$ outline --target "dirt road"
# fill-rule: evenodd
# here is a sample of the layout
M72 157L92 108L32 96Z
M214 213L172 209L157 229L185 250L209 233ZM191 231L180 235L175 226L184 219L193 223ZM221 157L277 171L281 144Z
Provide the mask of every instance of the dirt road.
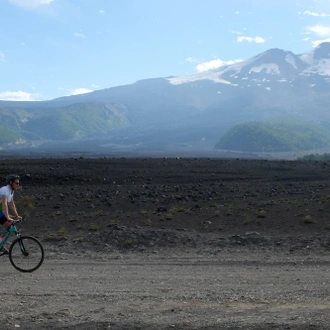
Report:
M35 273L23 274L16 271L5 257L0 258L2 281L0 288L1 309L0 330L20 328L25 330L64 329L78 330L121 329L159 330L166 329L213 329L303 330L330 329L330 241L329 237L330 191L329 176L330 162L292 161L190 159L168 158L150 159L110 158L88 159L81 157L64 159L2 159L0 177L5 178L8 173L18 173L21 177L21 189L14 194L19 213L27 217L29 221L21 225L22 234L36 236L46 246L45 264Z
M328 329L330 325L330 255L319 256L315 253L307 254L273 253L269 251L249 253L238 250L234 252L198 255L191 253L181 254L122 254L114 252L108 255L88 255L84 257L65 254L59 255L48 251L48 255L42 267L33 274L18 273L10 264L7 258L1 257L0 262L3 281L0 288L1 304L1 330L14 329L122 329L294 329Z

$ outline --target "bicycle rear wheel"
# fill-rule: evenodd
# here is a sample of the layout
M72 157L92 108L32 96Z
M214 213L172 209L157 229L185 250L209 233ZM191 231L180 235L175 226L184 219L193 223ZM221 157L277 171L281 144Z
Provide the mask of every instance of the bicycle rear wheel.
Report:
M22 272L32 272L39 268L42 264L44 259L44 250L40 242L36 239L32 237L25 236L15 239L10 246L9 251L9 259L14 268Z

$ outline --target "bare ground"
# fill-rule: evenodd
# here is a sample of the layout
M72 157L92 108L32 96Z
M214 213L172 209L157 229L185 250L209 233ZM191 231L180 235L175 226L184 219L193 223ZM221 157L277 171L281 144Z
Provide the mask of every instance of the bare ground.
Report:
M49 256L42 268L31 274L16 273L8 262L2 262L2 273L7 282L1 289L2 308L1 329L13 329L17 327L25 329L188 329L328 329L330 321L329 305L329 276L330 264L328 256L276 255L272 253L247 253L243 251L214 255L176 254L166 255L124 254L114 253L107 255L81 258L63 254L55 256L48 250Z
M329 203L330 195L329 176L330 162L268 161L193 159L94 159L72 158L68 159L3 159L0 170L1 177L13 172L20 174L23 189L15 195L21 212L28 215L28 221L22 227L22 233L39 237L45 247L46 259L41 268L32 274L23 274L16 271L5 256L0 259L4 280L0 290L2 302L1 329L235 329L328 329L330 324L329 283L330 260L329 253ZM34 210L27 203L33 197Z

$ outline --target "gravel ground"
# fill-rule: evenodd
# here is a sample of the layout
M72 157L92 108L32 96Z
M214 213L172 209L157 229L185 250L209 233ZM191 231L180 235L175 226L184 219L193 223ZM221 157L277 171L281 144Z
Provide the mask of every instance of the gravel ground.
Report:
M39 270L30 274L19 273L10 264L6 257L2 257L1 262L2 273L5 280L0 290L2 303L1 330L7 330L16 328L37 330L47 329L176 329L329 329L330 319L330 294L329 290L330 270L330 258L327 254L319 255L312 251L308 253L279 253L275 251L254 251L245 249L203 254L192 252L182 253L172 250L165 253L126 253L114 252L107 254L97 254L87 251L78 255L61 253L51 245L46 245L47 258Z
M1 159L0 178L10 173L20 173L22 189L14 194L19 211L27 216L29 221L22 225L22 234L37 236L45 246L46 256L44 264L34 273L24 274L15 270L4 255L0 258L1 268L4 280L0 288L1 306L0 329L72 329L76 330L121 329L159 330L164 329L252 329L267 330L330 329L329 297L330 245L329 203L330 199L330 162L268 161L193 159L85 159L81 157L66 159Z

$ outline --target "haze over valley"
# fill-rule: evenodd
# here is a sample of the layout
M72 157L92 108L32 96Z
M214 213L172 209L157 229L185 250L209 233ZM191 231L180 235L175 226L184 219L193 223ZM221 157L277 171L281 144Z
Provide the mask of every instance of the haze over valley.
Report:
M47 101L33 102L0 101L1 125L2 132L0 140L3 152L15 152L22 149L31 153L70 152L77 151L98 154L108 154L121 153L125 154L170 153L192 155L216 155L225 150L240 152L294 152L328 148L330 144L329 132L330 126L329 100L328 96L330 79L330 43L325 42L305 54L295 54L287 50L270 49L242 62L224 66L198 74L174 77L164 77L141 80L131 84L114 87L79 95L63 97ZM271 125L264 126L265 121L274 120L281 126L288 122L297 123L295 129L312 132L308 136L300 137L304 142L294 146L278 140ZM270 139L262 139L255 130L242 130L243 123L249 126L258 123L265 128ZM234 128L240 132L235 134L236 147L232 149L227 132ZM257 146L249 147L249 142L259 138ZM226 135L227 144L221 140ZM313 125L306 130L305 125Z

